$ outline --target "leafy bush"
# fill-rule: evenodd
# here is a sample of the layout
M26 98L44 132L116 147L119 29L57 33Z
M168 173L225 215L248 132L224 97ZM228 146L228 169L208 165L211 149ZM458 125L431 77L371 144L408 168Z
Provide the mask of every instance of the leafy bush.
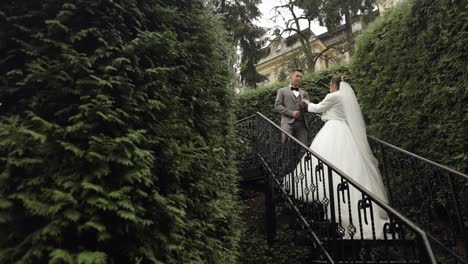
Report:
M122 1L92 0L64 1L18 1L0 2L0 112L0 263L235 263L238 238L236 180L233 168L232 133L232 52L218 21L200 1Z
M465 50L468 45L467 25L468 7L464 1L436 0L432 1L412 0L403 2L390 12L385 14L369 27L357 40L357 49L350 68L363 106L363 112L367 115L370 134L405 149L468 174L468 158L466 154L468 143L468 116L466 104L468 100L468 69L466 65L468 54ZM451 189L448 178L433 168L406 160L393 157L396 173L392 174L394 206L421 225L426 230L449 246L445 237L456 237L457 233L463 233L451 219L455 219L455 206L459 207L459 214L464 218L465 232L468 227L466 219L468 213L466 180L461 177L451 178L455 187ZM457 197L458 201L456 205L452 197ZM460 253L457 248L452 248L455 252ZM455 188L455 196L451 193Z
M357 49L352 62L351 70L364 111L367 116L371 133L381 139L458 170L467 172L467 154L468 136L466 132L468 117L466 104L468 100L467 66L468 54L465 50L468 45L467 24L468 9L464 1L437 0L433 1L414 0L404 2L392 11L382 16L374 23L357 39Z

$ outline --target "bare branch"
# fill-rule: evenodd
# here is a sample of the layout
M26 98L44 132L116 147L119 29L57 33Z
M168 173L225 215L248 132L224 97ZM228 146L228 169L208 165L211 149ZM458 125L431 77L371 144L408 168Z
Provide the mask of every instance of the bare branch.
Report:
M328 46L327 48L323 50L318 54L316 56L314 59L314 64L316 63L318 59L322 57L324 53L332 49L336 50L341 53L344 54L349 50L343 50L335 46Z
M276 14L276 18L281 17L283 20L285 27L286 28L281 31L280 36L282 36L287 32L295 32L298 36L301 46L302 51L305 56L307 63L307 67L313 71L315 67L313 54L312 49L310 45L310 41L308 36L302 31L300 23L303 19L304 20L308 21L308 27L309 31L311 27L311 22L304 14L298 15L296 14L295 5L293 0L288 0L286 1L281 1L281 5L275 6L274 9ZM284 16L282 12L284 9L288 9L288 16L292 16L292 18L288 19Z
M286 5L276 6L272 8L275 10L275 11L282 8L288 8L288 4L284 4Z

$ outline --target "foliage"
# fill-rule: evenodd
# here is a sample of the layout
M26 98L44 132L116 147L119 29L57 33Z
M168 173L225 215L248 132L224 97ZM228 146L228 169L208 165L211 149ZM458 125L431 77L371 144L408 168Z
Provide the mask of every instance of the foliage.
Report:
M0 263L235 263L237 254L238 232L236 193L236 180L233 169L232 132L232 63L234 56L220 22L210 13L201 0L189 1L136 1L132 0L22 1L0 2L0 103Z
M292 60L295 65L294 67L306 68L310 71L314 71L317 57L317 54L314 54L310 43L310 39L312 32L310 29L311 21L307 17L303 16L297 14L297 7L296 9L297 2L294 0L289 0L284 2L280 1L279 5L274 7L276 17L281 17L285 24L283 29L280 34L280 29L275 29L274 34L278 36L274 39L279 39L284 33L288 32L289 34L294 33L288 38L295 41L297 39L300 43L301 52L298 55L297 52ZM304 23L300 23L307 19L308 25L303 31Z
M298 224L293 212L288 207L286 203L280 201L276 204L277 220L277 233L275 241L272 245L268 245L265 233L265 210L264 206L265 202L264 196L258 187L251 188L252 184L242 189L241 196L244 203L242 210L242 214L245 224L245 228L242 233L241 253L239 259L239 263L246 264L256 264L311 263L311 260L318 259L318 251L312 244L302 242L311 240L303 236L302 230Z
M326 26L329 31L334 31L337 27L341 25L344 17L344 25L346 36L347 49L349 54L353 57L354 51L354 40L352 27L353 19L357 17L361 19L366 23L375 17L376 0L348 0L344 1L340 0L297 0L296 5L304 10L304 15L309 21L318 20L320 25Z
M254 24L253 21L261 16L258 6L262 0L243 0L237 1L215 0L207 0L213 6L215 11L223 17L224 26L231 36L235 44L239 46L241 51L240 66L240 73L241 79L247 86L256 88L257 83L264 81L266 77L258 73L256 69L255 64L260 60L261 56L259 49L261 48L259 40L265 33L264 29Z
M404 2L382 16L357 39L357 51L353 59L351 70L362 102L363 112L367 115L370 133L383 140L424 157L468 174L468 159L467 155L468 137L468 116L466 104L468 100L468 70L466 63L468 56L464 49L468 44L467 22L468 6L462 1L437 0L433 1L412 0ZM393 204L406 215L425 227L425 231L429 231L447 246L451 247L446 237L454 237L454 233L460 231L451 219L456 219L455 205L464 219L465 233L468 226L466 218L468 214L467 197L467 181L461 177L447 178L446 174L440 174L436 168L419 166L415 161L394 158L393 163L400 166L391 170L392 191L394 199ZM458 205L453 200L453 188L458 200ZM459 249L452 248L457 254Z
M274 83L270 86L262 87L256 90L248 90L238 96L238 101L236 109L236 116L238 120L253 115L256 111L260 112L277 123L279 123L280 115L273 111L274 107L274 101L275 101L278 89L288 85L288 81ZM308 92L311 102L317 103L321 101L329 91L329 85L332 74L347 74L348 70L347 66L341 65L337 65L329 69L314 73L305 73L302 82L302 88Z
M279 72L278 75L278 81L283 82L287 80L288 76L285 70L283 69L279 69L278 72Z
M351 16L360 15L368 16L372 14L376 6L376 0L350 0L346 1L338 0L299 0L294 3L299 7L304 9L304 15L310 20L318 20L321 26L326 26L330 31L342 24L343 18L348 12Z
M358 48L351 68L363 107L363 112L367 114L371 134L400 147L461 171L467 172L467 162L466 147L468 143L468 135L466 131L468 119L466 103L468 94L467 70L466 63L468 56L464 49L468 44L467 22L468 10L466 3L462 1L451 1L447 0L425 1L416 0L405 2L398 6L391 12L385 14L357 39Z

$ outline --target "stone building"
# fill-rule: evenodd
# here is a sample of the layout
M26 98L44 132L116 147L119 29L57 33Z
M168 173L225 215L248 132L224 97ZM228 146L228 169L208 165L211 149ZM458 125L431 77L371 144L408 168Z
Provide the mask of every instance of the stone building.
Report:
M263 84L267 84L286 79L288 69L292 67L300 67L305 68L306 64L306 60L301 47L301 42L297 33L287 37L282 37L279 30L275 30L275 36L271 41L269 45L261 50L262 56L256 65L257 71L268 79ZM345 25L341 25L331 32L324 33L317 36L310 30L304 30L300 33L308 39L315 62L314 72L328 68L333 65L349 61L350 57L347 50ZM352 18L352 27L353 35L357 35L362 30L366 28L370 21L381 13L388 10L397 3L403 0L377 0L377 9L372 17L365 17L357 16Z

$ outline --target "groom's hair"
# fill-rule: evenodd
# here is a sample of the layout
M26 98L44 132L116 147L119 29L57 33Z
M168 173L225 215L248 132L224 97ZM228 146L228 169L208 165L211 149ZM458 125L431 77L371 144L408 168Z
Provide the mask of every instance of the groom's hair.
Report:
M300 68L293 68L289 69L289 74L291 74L297 71L298 72L304 73L302 72L304 71Z

